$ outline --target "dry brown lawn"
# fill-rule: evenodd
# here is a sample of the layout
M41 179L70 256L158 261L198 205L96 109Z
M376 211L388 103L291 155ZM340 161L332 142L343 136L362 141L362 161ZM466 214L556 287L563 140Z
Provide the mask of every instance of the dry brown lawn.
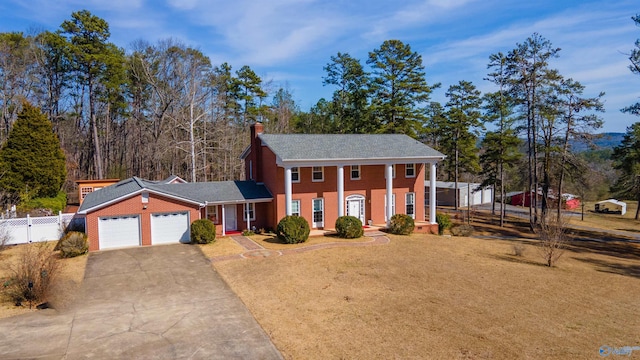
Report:
M61 265L60 270L52 285L51 295L47 302L53 307L59 309L64 308L72 303L84 277L85 268L88 256L84 255L78 257L67 259L58 259ZM0 295L0 318L12 316L36 310L34 305L30 310L28 303L21 306L17 306L7 298L3 291L5 283L11 275L11 268L19 259L20 253L24 246L30 245L21 245L11 246L0 253ZM55 242L47 244L53 249Z
M532 242L525 243L524 257L513 256L513 241L487 240L426 235L412 235L408 237L391 236L389 245L354 248L334 248L272 258L216 262L215 267L245 303L287 359L379 359L432 358L436 359L597 358L600 346L640 346L640 319L637 315L640 296L640 250L637 245L619 244L615 251L602 253L601 249L589 247L589 243L572 246L555 268L545 268Z

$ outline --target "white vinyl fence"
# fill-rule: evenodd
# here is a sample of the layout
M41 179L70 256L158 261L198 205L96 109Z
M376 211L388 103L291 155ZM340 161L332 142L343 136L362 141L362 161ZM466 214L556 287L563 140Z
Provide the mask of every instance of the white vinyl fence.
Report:
M0 220L0 236L8 239L5 245L10 245L54 240L58 240L64 230L72 221L79 220L83 221L83 219L73 219L75 213L66 213L64 214L60 212L57 216L33 217L28 216L24 218L4 219Z

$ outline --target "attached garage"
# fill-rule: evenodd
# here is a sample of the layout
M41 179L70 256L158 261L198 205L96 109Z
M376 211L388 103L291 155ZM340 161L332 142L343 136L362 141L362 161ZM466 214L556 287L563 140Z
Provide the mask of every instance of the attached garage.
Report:
M98 226L100 249L141 246L140 219L138 215L132 215L130 216L124 216L102 217L98 218Z
M186 243L190 242L190 229L189 212L175 212L173 213L157 213L151 215L151 243L154 245L158 244L181 243Z

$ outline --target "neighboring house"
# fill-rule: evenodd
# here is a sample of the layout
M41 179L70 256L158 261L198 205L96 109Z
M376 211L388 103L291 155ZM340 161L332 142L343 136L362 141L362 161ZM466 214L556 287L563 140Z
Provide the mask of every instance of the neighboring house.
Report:
M266 187L253 181L226 181L218 182L186 183L173 176L163 181L148 181L134 177L122 181L86 196L77 214L85 218L86 232L90 240L90 251L112 248L167 243L190 242L190 223L201 218L208 218L216 224L216 232L225 236L225 232L265 225L256 215L256 211L263 211L263 204L271 201L272 197Z
M604 213L615 213L623 215L626 213L626 203L615 199L609 199L605 200L595 203L595 212Z
M493 199L493 189L489 186L484 188L480 188L481 184L477 183L472 183L458 182L458 206L462 207L478 205L491 203ZM450 182L436 181L437 197L437 206L455 206L455 182ZM425 181L425 193L429 193L429 182ZM428 199L425 204L429 204Z
M528 192L519 191L521 192L510 192L506 194L506 197L510 199L510 204L517 206L530 207L534 191ZM542 202L542 193L538 191L538 197L537 201L540 206Z
M365 224L386 225L393 214L399 213L411 215L417 222L425 222L424 196L425 167L429 166L429 182L435 185L436 163L444 158L443 154L405 135L393 134L324 134L320 135L300 134L263 134L263 125L258 123L251 126L251 143L241 156L245 163L246 178L264 184L273 196L273 202L267 205L266 213L259 214L274 226L284 215L300 215L307 219L312 229L333 229L337 218L344 215L356 216ZM427 224L418 224L416 231L438 231L435 219L435 199L436 193L435 188L428 194L432 200Z
M120 180L118 179L104 179L100 180L77 180L76 183L78 186L78 204L82 204L83 201L87 195L93 192L114 184Z

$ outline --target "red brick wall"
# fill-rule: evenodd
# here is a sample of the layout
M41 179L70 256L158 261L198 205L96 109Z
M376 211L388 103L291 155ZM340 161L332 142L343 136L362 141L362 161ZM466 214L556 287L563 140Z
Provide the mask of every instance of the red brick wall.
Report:
M192 222L200 218L201 213L198 205L186 203L169 198L150 193L149 200L147 204L143 204L141 200L141 193L129 198L90 213L86 215L86 230L90 244L89 251L99 250L98 218L104 216L135 215L140 215L140 221L142 240L142 245L151 245L151 240L150 217L152 213L186 211L190 211L190 221ZM146 205L146 209L142 208Z
M312 169L308 167L300 169L300 183L292 183L292 200L301 200L301 215L307 219L312 227L313 203L313 198L324 198L324 228L333 229L338 216L337 183L337 168L333 166L324 168L324 182L315 182L311 181ZM351 180L349 167L345 167L344 197L357 194L365 197L365 222L371 219L374 224L385 224L385 202L386 192L385 165L368 165L361 167L361 175L360 180ZM416 164L416 176L412 178L406 178L404 165L396 165L396 176L393 180L393 192L395 196L395 205L396 213L405 213L405 194L409 192L415 192L415 201L414 208L416 221L423 221L425 216L424 207L424 164ZM269 189L273 192L275 212L274 225L286 214L284 191L284 168L277 168L277 178L280 183Z

